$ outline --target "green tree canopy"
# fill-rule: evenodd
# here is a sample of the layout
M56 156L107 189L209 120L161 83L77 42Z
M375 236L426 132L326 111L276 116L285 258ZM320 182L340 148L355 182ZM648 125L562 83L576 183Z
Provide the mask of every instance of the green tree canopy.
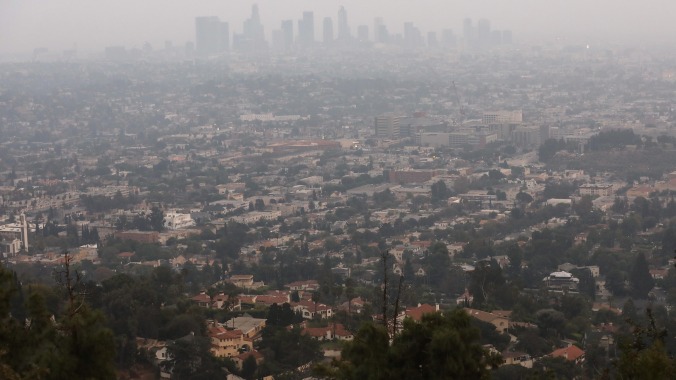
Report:
M485 351L480 343L480 333L478 328L472 326L470 317L460 308L444 314L436 313L424 315L419 323L411 319L406 319L401 333L395 337L390 346L388 332L383 326L371 324L364 325L357 334L354 340L346 345L342 353L342 360L333 363L330 368L320 367L319 372L324 376L337 379L476 379L489 378L489 368L498 364L502 360L497 356L492 356Z

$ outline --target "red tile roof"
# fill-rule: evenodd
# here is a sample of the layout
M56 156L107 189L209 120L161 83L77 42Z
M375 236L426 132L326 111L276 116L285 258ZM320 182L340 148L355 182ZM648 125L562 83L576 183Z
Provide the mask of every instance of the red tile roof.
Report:
M576 361L586 353L583 350L576 346L573 345L568 347L555 350L549 355L555 358L558 357L562 357L569 361Z
M436 307L428 304L423 304L416 307L406 309L405 314L411 318L416 321L421 321L423 314L429 314L437 312L438 310Z
M208 294L204 293L201 293L197 295L192 297L191 300L201 303L207 303L211 302L211 298Z

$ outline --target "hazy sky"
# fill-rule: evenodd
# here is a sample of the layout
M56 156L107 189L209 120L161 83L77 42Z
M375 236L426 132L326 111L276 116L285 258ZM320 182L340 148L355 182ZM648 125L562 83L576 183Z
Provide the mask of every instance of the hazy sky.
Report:
M147 0L0 0L0 53L28 52L37 47L46 47L52 50L76 48L80 50L101 50L104 46L119 45L140 47L147 41L157 48L162 46L168 40L179 46L194 39L194 16L217 16L230 23L230 31L241 31L243 21L249 17L252 3L258 3L268 40L272 29L278 29L281 19L289 19L298 20L303 10L313 10L315 14L315 36L321 38L321 20L326 16L336 17L338 8L342 5L346 7L350 26L354 34L357 24L367 24L371 30L375 16L383 17L390 31L394 33L401 32L403 22L412 20L423 32L451 28L460 36L462 18L489 18L493 29L512 29L516 40L523 40L533 36L563 36L572 41L607 39L618 40L637 36L648 41L659 38L663 41L676 40L676 1L670 0L343 0Z

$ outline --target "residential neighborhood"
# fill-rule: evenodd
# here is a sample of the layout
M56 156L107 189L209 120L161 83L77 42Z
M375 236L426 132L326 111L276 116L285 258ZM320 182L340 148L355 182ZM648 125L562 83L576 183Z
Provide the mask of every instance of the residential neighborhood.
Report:
M437 367L408 352L434 346L443 356L454 350L472 353L476 372L455 377L491 376L495 378L622 378L644 354L671 363L676 349L676 199L676 129L674 65L668 52L574 45L533 47L496 42L489 48L414 47L393 37L395 42L300 49L277 54L246 51L207 57L161 59L158 51L117 59L0 63L0 254L3 286L8 283L6 317L30 335L32 318L62 333L74 316L86 312L108 336L118 379L181 379L206 373L203 378L345 378L342 371L367 371L363 352L377 351L402 375L415 358L422 379Z

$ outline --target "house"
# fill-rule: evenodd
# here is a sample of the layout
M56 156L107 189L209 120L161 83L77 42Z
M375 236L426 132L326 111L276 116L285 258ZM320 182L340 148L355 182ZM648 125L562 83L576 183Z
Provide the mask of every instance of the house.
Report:
M488 323L493 324L498 332L501 333L507 332L509 327L509 319L504 313L496 314L489 312L468 308L463 309L472 317L484 322Z
M427 304L418 304L417 307L408 308L404 311L406 316L412 318L415 322L420 322L424 314L432 314L440 311L438 304L434 306Z
M290 293L287 291L270 291L266 294L262 295L258 295L256 299L255 304L260 305L264 305L268 307L274 304L282 305L282 304L290 302Z
M341 263L336 267L331 268L331 273L344 279L349 278L351 274L351 270L350 268L345 266Z
M198 295L191 297L191 301L196 303L198 306L206 308L210 308L211 306L211 298L205 291L201 291Z
M231 310L232 309L232 305L230 305L230 296L224 293L218 293L218 294L214 296L211 300L211 308L214 309L222 309L228 306Z
M158 366L161 362L172 359L168 353L167 342L163 341L152 339L136 337L136 343L137 349L141 350L141 349L148 353L148 358L154 363Z
M414 275L417 277L424 277L428 274L427 273L423 267L424 266L419 265L415 265L413 266L414 270Z
M318 281L314 280L309 280L305 281L296 281L289 284L284 285L284 287L292 291L310 291L310 292L319 290L319 285Z
M652 278L656 280L662 279L666 278L666 277L668 273L668 269L650 269L649 272Z
M354 337L352 333L345 328L342 324L338 323L334 323L324 327L303 327L301 334L310 336L314 339L322 341L323 340L331 340L336 339L346 341L351 341Z
M228 327L233 329L242 331L244 337L253 340L262 330L266 325L266 319L259 318L255 318L250 315L246 313L242 316L233 318L223 324Z
M514 352L506 351L501 353L503 361L503 365L520 365L526 368L533 368L533 360L528 354L521 352Z
M251 340L245 340L245 336L241 330L229 330L219 324L212 322L208 327L208 335L211 340L211 352L216 357L233 357L239 354L241 349L252 348Z
M240 288L247 289L251 289L255 290L265 286L264 282L260 281L258 282L254 282L253 275L233 275L229 278L224 281L229 282Z
M240 301L240 309L244 306L251 308L255 306L258 296L256 295L246 295L242 294L237 297Z
M554 358L558 357L562 357L566 360L575 362L575 364L580 364L584 362L585 358L585 352L577 346L572 345L567 347L558 349L554 351L548 355Z
M231 283L238 287L248 289L252 288L254 281L253 275L232 275L229 280Z
M329 306L319 303L315 303L311 301L307 300L302 300L297 303L292 303L292 307L295 312L301 312L303 319L313 319L317 316L322 319L329 318L333 315L333 309Z
M348 305L348 301L347 301L340 305L340 309L346 311L350 311L351 313L360 314L362 311L366 302L360 297L358 297L351 300L350 300Z

